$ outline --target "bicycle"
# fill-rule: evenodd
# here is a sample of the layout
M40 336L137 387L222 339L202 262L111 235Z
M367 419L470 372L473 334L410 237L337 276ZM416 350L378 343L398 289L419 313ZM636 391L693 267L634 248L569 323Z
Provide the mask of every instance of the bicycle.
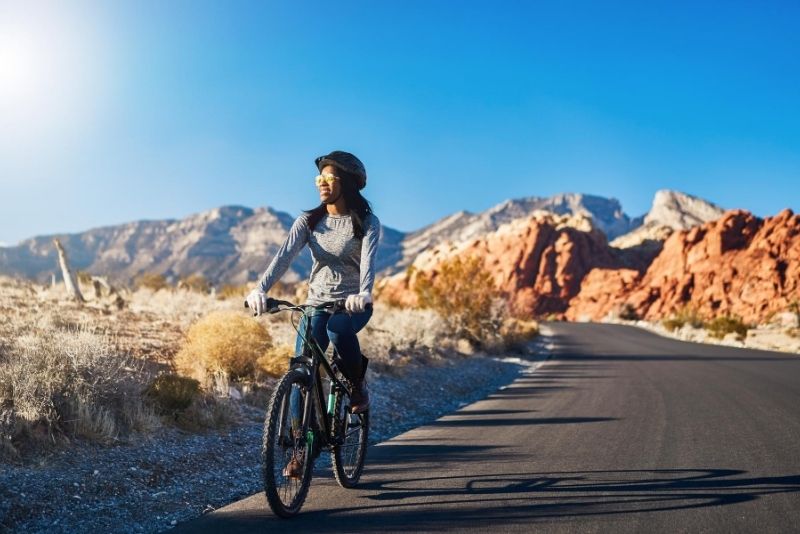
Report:
M350 413L349 399L352 392L352 384L338 369L335 347L333 357L330 362L311 335L311 318L316 311L344 312L344 299L318 306L299 306L287 301L267 299L267 313L273 314L286 311L299 312L305 317L303 333L293 321L293 326L302 339L302 352L290 360L290 369L281 379L275 388L268 407L264 427L262 449L262 470L266 497L270 507L276 515L287 519L299 513L307 495L312 476L314 461L324 451L330 452L337 482L344 488L356 487L363 470L369 429L369 411L358 414ZM302 463L302 474L299 480L285 475L284 467L295 457ZM320 368L328 375L321 379ZM323 381L328 383L326 396Z

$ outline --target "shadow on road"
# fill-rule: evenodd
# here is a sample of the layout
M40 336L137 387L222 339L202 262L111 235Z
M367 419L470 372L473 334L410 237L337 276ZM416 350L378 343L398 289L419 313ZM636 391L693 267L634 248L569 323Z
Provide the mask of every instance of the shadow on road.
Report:
M429 424L428 426L435 427L486 427L501 426L505 427L512 426L545 425L587 423L613 421L618 419L606 417L546 417L542 418L524 418L502 419L497 418L491 419L441 419Z
M214 531L235 532L265 530L276 532L310 528L320 532L408 530L417 531L484 527L491 530L500 522L505 525L528 524L555 518L580 520L584 517L640 514L723 506L751 501L772 495L800 493L800 475L761 477L749 476L746 471L733 469L663 469L659 470L607 470L527 473L511 472L477 476L466 475L393 479L387 469L385 477L365 483L341 500L343 507L304 512L292 521L279 520L266 511L241 514L219 514L212 518ZM410 446L415 450L403 456L416 458L420 452L418 446ZM454 453L478 452L467 447Z

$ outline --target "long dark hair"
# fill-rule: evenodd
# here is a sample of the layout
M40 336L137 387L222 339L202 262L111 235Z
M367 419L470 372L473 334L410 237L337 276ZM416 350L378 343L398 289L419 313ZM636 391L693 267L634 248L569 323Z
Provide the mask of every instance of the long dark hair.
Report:
M337 169L343 196L351 218L354 234L357 239L362 239L364 236L364 222L367 216L373 212L370 204L361 193L357 186L357 181L355 176L341 169ZM325 203L321 203L319 206L305 212L308 218L308 227L311 232L323 217L327 214L327 208Z

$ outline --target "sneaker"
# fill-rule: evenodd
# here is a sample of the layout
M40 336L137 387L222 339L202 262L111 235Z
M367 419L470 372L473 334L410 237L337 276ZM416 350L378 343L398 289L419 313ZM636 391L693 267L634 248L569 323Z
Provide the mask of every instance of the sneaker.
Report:
M368 410L370 402L368 387L365 379L362 379L362 381L354 386L350 399L351 409L351 413L356 414L362 413Z
M294 452L290 461L285 467L283 471L283 476L287 478L294 479L301 479L303 472L303 465L298 457L298 453Z

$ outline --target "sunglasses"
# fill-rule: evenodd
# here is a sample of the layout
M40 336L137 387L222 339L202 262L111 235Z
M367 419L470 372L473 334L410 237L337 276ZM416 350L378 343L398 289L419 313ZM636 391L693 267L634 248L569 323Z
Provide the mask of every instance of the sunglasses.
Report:
M335 182L339 181L339 177L331 174L321 174L315 177L315 183L318 188L319 187L326 183L330 186Z

